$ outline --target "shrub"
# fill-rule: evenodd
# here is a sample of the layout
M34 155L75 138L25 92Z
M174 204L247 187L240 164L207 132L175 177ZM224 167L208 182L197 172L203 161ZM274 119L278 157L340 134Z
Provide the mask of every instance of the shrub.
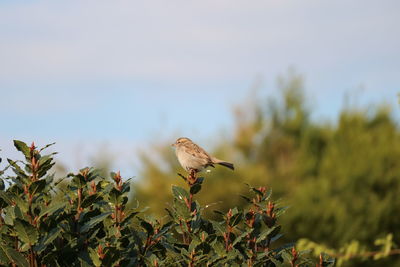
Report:
M48 174L54 163L52 155L41 155L42 151L50 145L38 150L33 143L29 148L24 142L14 140L14 145L25 157L25 161L15 161L8 159L9 165L5 168L11 168L14 174L6 177L3 169L0 173L0 228L1 232L0 249L0 261L1 265L24 266L243 266L333 266L333 260L322 256L317 262L307 257L305 252L297 251L292 244L277 245L277 241L283 234L277 218L286 210L271 199L271 191L263 187L249 187L250 195L242 197L248 204L243 210L233 207L226 213L216 212L221 216L219 221L209 220L203 216L204 207L193 197L202 190L204 179L192 173L186 177L180 175L188 185L188 189L172 185L173 203L166 209L170 217L157 219L146 218L137 207L128 208L127 204L130 191L130 180L123 180L119 172L111 174L111 179L103 178L94 168L85 168L58 181L54 181L54 174Z

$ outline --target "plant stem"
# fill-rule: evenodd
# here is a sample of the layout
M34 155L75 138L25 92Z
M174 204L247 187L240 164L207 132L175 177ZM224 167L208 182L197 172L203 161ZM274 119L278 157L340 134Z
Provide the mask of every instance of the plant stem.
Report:
M194 184L195 184L197 179L195 170L191 170L189 175L187 179L186 180L188 184L189 188L189 199L186 203L190 214L192 217L192 213L194 210L192 212L193 195L191 192L191 189ZM191 220L186 222L189 234L191 233ZM185 243L189 244L191 242L190 237L189 235L185 237L186 241Z
M194 194L190 193L189 198L189 202L188 206L189 212L192 212L191 206L192 208L193 195Z
M32 173L31 182L27 187L26 192L27 190L28 204L28 211L29 221L31 225L35 226L34 223L34 214L32 211L32 203L34 196L34 195L29 192L29 188L33 182L37 181L38 177L39 163L35 157L35 149L34 144L32 144L31 149L31 165ZM29 266L34 267L38 266L37 265L35 253L31 244L28 245L30 246L29 253Z
M33 267L37 267L36 256L34 251L31 245L30 248L30 257L29 255L30 261L30 266Z
M186 233L183 228L181 219L179 222L180 228L183 234L183 240L184 244L188 244Z
M195 265L195 260L194 251L192 251L190 255L190 258L189 267L194 267Z
M82 188L78 188L77 194L78 196L77 213L75 217L76 220L78 220L81 212L81 206L82 192Z

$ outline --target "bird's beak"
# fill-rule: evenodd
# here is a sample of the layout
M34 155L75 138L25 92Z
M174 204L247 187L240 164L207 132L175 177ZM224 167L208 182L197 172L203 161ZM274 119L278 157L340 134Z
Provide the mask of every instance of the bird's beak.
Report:
M172 144L170 145L174 147L177 145L174 143Z

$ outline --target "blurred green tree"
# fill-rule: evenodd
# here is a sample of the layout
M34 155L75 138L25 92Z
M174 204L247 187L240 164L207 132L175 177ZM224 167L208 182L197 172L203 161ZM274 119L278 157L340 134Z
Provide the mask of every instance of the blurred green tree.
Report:
M287 216L283 216L282 222L288 236L295 239L303 237L328 246L337 248L353 240L357 240L367 246L373 246L374 240L389 233L393 233L395 243L400 243L400 197L400 132L395 120L387 108L357 109L346 108L341 111L337 121L332 124L310 119L311 112L307 105L304 93L302 76L291 71L287 77L279 77L278 85L282 93L281 98L264 101L255 99L251 105L243 105L235 110L236 123L231 140L227 138L215 148L213 155L235 162L240 162L234 172L220 168L212 169L211 173L206 175L207 190L198 196L201 203L219 203L207 212L217 209L226 212L229 206L245 204L232 199L232 194L243 191L243 183L258 184L267 184L274 190L275 196L282 196L292 208ZM158 203L170 202L169 193L171 184L182 184L176 177L175 172L184 172L179 166L171 148L166 144L159 144L152 152L158 154L157 159L146 154L143 155L143 172L139 175L143 178L135 187L136 196L143 205L148 205L151 213L164 214L163 210ZM391 263L396 259L390 259Z

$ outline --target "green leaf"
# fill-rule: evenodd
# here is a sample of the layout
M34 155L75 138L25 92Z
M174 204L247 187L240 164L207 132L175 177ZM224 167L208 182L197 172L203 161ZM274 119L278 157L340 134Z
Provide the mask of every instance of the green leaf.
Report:
M114 187L113 184L106 180L102 180L98 183L97 183L96 187L98 191L107 191L112 190L110 189Z
M78 258L80 262L80 266L83 267L91 267L93 266L92 261L88 252L86 251L80 251L78 255Z
M28 243L23 243L22 247L21 245L18 251L21 252L27 252L31 247L32 246Z
M250 229L246 231L241 234L236 238L232 244L232 246L234 246L238 243L242 241L244 237L245 237L253 231L253 229Z
M185 202L178 200L178 198L175 198L173 202L174 205L173 206L176 213L175 215L179 215L174 217L180 217L186 220L190 219L191 217L191 213L190 213L188 208L185 203Z
M71 182L72 187L73 186L76 186L78 188L83 188L85 186L86 182L83 176L78 174L79 175L74 176L74 177Z
M130 220L140 212L132 212L127 216L125 217L121 223L121 228L125 227L127 225L132 221Z
M141 226L147 231L148 235L152 235L154 233L154 229L152 225L148 222L140 218L138 218L140 221Z
M8 264L10 260L8 256L7 255L6 251L4 249L1 245L0 243L0 262L4 264Z
M189 199L189 195L188 192L184 189L178 186L173 185L172 188L173 196L174 194L175 198L180 199L178 200L184 201L184 198Z
M283 206L285 207L281 207L275 210L276 216L277 217L279 217L286 212L289 208L289 206Z
M102 197L98 194L92 194L94 195L90 195L86 197L85 197L81 204L82 209L83 208L86 208L90 206L98 200L102 199L100 198Z
M278 234L273 236L272 236L270 240L270 244L274 243L274 242L279 239L284 235L282 234Z
M283 258L284 262L286 262L290 263L293 258L293 256L287 251L285 250L281 252L281 257Z
M213 212L219 215L224 218L225 218L225 213L222 212L217 210L213 210Z
M46 184L46 180L42 179L40 180L36 180L38 181L33 182L29 188L29 192L33 195L37 193L39 193L45 188Z
M274 218L270 217L265 214L263 214L262 217L262 219L265 225L269 227L273 227L276 221L276 218Z
M58 210L64 208L66 204L62 202L56 202L54 205L53 203L44 209L40 212L38 220L39 219L40 219L47 214L49 216L51 215Z
M194 194L198 193L201 189L201 184L197 183L195 184L190 187L190 193L194 195Z
M252 201L249 197L242 195L239 196L241 197L245 200L247 201L245 202L252 203Z
M27 160L30 160L31 156L30 155L30 148L26 145L27 144L23 142L18 140L14 140L13 143L14 141L14 146L16 147L18 151L22 152Z
M21 253L20 253L13 249L9 247L6 247L1 244L0 245L0 256L1 260L7 263L7 264L14 263L18 266L21 267L27 267L29 266L28 263Z
M257 242L259 242L265 239L268 235L272 234L272 236L277 235L280 230L281 226L276 226L265 230L261 233L257 239Z
M51 230L44 236L41 239L37 247L35 247L35 251L37 251L39 252L45 249L47 245L54 241L61 232L62 229L58 227L56 227Z
M49 170L53 167L55 163L51 161L54 160L48 156L44 156L49 158L45 160L42 164L43 165L38 165L40 166L38 174L39 178L43 177L47 172ZM40 163L40 160L39 161Z
M103 265L106 266L116 266L114 265L116 262L121 256L117 248L113 247L105 247L104 251L105 255L104 259L102 261Z
M57 143L55 142L48 144L43 147L39 150L39 153L44 150L51 146L52 146Z
M5 189L5 185L4 180L0 178L0 191L3 191ZM1 172L0 170L0 174L1 176Z
M263 196L262 201L268 200L271 196L272 194L272 189L269 189L265 195Z
M0 198L4 200L8 205L11 205L12 204L12 200L11 199L6 192L2 191L0 191Z
M273 257L269 257L268 259L275 264L275 266L279 267L283 266L281 267L287 266L287 265L278 260Z
M14 225L14 222L16 217L15 215L14 208L13 206L9 206L4 209L5 213L4 220L5 224L10 225Z
M16 174L22 177L23 178L27 178L28 176L21 168L17 163L17 162L10 159L7 159L7 160L12 167L13 170L15 174Z
M82 232L86 232L88 231L109 216L112 212L105 212L107 213L103 213L90 219L87 223L82 226L81 231Z
M98 255L96 250L92 248L89 247L88 249L89 251L89 255L92 261L94 266L101 266L101 260Z
M191 227L193 232L198 232L196 231L200 230L201 224L202 224L202 220L200 216L199 215L198 213L197 215L193 216L192 220L191 221Z
M201 184L203 183L204 179L204 177L199 177L197 178L195 183L198 184L202 185Z
M115 205L119 203L120 195L121 197L121 193L122 192L118 191L114 186L109 193L109 199L110 203L114 204Z
M175 223L173 221L169 221L171 222L166 223L157 234L154 235L153 239L156 239L162 236L166 233L174 226L175 226Z
M18 218L23 220L27 219L27 217L23 211L21 211L21 209L19 205L15 205L17 206L12 207L13 213L14 211L15 218Z
M218 239L215 239L215 241L211 243L211 245L214 251L221 257L226 257L226 252L225 245L221 242L218 241Z
M87 175L87 182L89 182L93 180L99 176L99 170L95 169L91 167L92 168L88 168L89 170L88 174ZM85 168L81 170L87 169Z
M122 190L121 191L122 193L126 193L130 191L130 183L128 182L124 182L122 186Z
M243 214L240 212L235 214L231 217L230 221L230 225L232 226L235 226L240 223L241 219L242 221Z
M15 229L20 240L31 245L35 244L37 242L39 235L37 229L26 221L20 219L16 219L14 223Z
M28 210L28 203L23 199L18 196L14 195L12 197L13 201L16 203L16 207L17 206L22 210L20 211L27 212Z
M61 232L61 228L60 228L57 227L53 229L49 232L48 233L43 239L43 244L46 245L50 244L53 240L54 241Z
M214 230L221 233L225 233L225 229L219 222L213 221L212 222L212 223Z
M256 194L261 196L262 198L264 195L264 193L263 193L259 190L253 187L251 187L251 190L256 193Z

